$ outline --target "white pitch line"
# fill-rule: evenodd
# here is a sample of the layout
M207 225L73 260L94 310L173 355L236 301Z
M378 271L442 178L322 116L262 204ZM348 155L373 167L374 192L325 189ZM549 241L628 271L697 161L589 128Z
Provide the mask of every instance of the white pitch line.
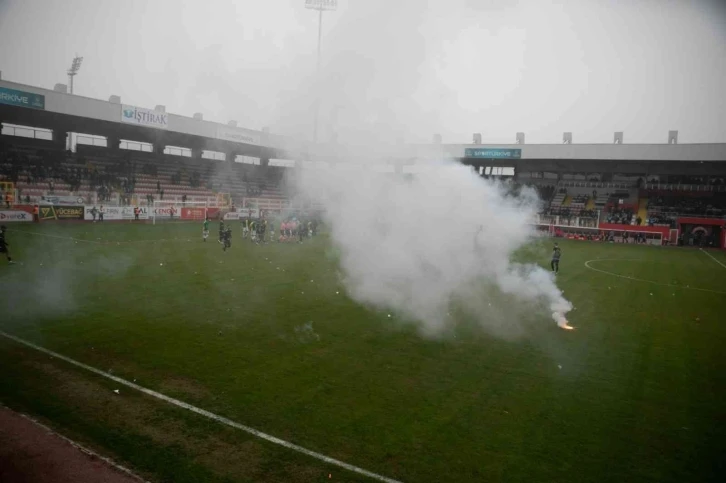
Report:
M693 290L711 293L722 294L726 295L726 292L694 287L690 287L681 285L664 283L627 276L591 267L589 263L601 261L638 261L638 260L598 259L586 261L585 264L586 268L601 273L633 281L637 281L657 285L677 288L689 290Z
M717 259L712 255L706 251L701 248L699 250L708 256L714 261L726 269L726 264L723 263Z
M17 230L13 229L11 233L21 233L30 235L47 237L52 238L61 239L80 242L96 244L102 244L102 242L93 240L87 240L70 237L54 235L43 233L34 232L21 230Z
M102 240L101 241L95 240L88 240L67 236L63 236L13 229L12 233L21 233L29 235L47 237L72 241L103 245L111 245L115 244L120 245L124 245L136 243L173 242L186 242L192 239L188 237L184 238L165 238L159 239L137 240L122 241Z
M115 462L111 459L103 456L85 447L45 425L25 414L17 412L0 404L0 408L5 408L10 411L14 412L22 418L26 419L53 435L68 443L75 448L86 454L103 461L107 464L119 471L133 478L142 482L148 483L129 469Z
M384 483L402 483L401 481L392 479L366 470L316 452L286 441L250 427L236 422L208 411L136 384L57 353L7 333L0 331L1 336L66 362L77 367L81 368L148 395L234 428L241 430L266 441L306 455L321 461L350 471Z

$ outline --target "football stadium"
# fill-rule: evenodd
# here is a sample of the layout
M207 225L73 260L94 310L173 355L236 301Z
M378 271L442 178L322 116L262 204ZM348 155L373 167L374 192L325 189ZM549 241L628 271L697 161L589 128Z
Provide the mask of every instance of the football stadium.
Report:
M524 133L512 133L511 144L488 143L476 132L468 144L452 144L433 133L429 143L389 143L364 152L333 142L313 142L263 130L168 112L165 105L138 106L118 94L102 99L72 93L68 83L49 88L11 81L5 71L0 80L0 185L2 192L0 252L0 481L302 482L671 481L721 481L725 473L726 313L726 143L679 143L679 131L662 132L662 144L630 143L625 132L613 132L609 144L576 144L570 131L556 144L529 144ZM67 480L51 476L62 467L75 476Z

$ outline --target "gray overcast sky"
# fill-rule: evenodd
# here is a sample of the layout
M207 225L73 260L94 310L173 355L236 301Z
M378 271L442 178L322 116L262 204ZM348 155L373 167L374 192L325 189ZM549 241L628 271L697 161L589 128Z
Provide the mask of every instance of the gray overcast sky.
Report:
M471 142L471 132L482 132L485 142L513 142L516 131L525 131L528 143L560 143L562 131L573 131L574 142L612 142L612 131L625 130L625 142L666 142L668 129L680 129L680 142L726 142L726 2L690 0L529 1L497 0L339 0L339 11L324 14L323 65L319 83L314 81L318 14L304 9L304 0L0 0L0 67L4 79L51 88L57 82L67 82L65 72L76 52L85 58L76 82L76 94L105 99L113 93L122 96L122 102L147 107L164 104L169 112L187 115L201 111L206 119L223 122L236 118L243 127L272 126L274 131L310 137L313 99L321 91L321 137L327 140L334 130L342 141L367 139L429 141L434 132L442 133L445 142Z

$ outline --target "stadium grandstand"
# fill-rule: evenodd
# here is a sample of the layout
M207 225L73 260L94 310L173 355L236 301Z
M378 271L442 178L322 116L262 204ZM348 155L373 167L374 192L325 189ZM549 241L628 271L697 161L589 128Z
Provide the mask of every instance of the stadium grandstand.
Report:
M191 118L167 113L165 107L144 108L123 104L117 95L106 101L69 94L61 83L52 90L0 80L0 123L0 183L4 204L3 219L23 219L38 206L110 206L151 208L159 200L180 205L203 204L228 212L256 210L256 217L268 212L312 208L310 199L302 203L291 196L284 184L286 169L310 166L309 159L333 165L344 155L336 145L314 145L270 133L241 128L234 120L226 124L206 121L200 112ZM376 159L386 159L385 171L415 174L417 166L413 159L435 156L453 158L476 169L483 177L500 179L509 185L534 187L544 203L535 224L555 235L576 238L622 241L626 232L646 243L694 245L726 248L726 144L678 144L678 133L673 130L663 144L623 144L622 133L616 133L612 144L573 144L567 132L563 144L526 144L523 133L517 133L516 143L505 145L481 145L481 135L473 135L477 144L443 144L439 135L428 145L377 146ZM351 162L365 163L365 154Z

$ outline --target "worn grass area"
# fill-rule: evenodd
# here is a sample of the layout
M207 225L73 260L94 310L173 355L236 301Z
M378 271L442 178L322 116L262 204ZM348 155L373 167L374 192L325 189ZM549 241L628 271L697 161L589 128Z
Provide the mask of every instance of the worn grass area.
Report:
M65 355L289 441L377 473L410 482L515 481L717 481L724 475L726 370L726 269L698 250L564 242L559 284L577 308L570 316L575 332L559 331L545 313L520 323L517 309L495 301L488 317L520 328L503 339L463 318L457 330L439 339L423 338L411 323L359 305L345 296L333 252L324 236L306 244L256 246L242 242L237 229L231 252L223 253L216 241L202 243L198 225L50 225L12 227L8 237L19 265L0 268L2 330ZM0 338L0 402L45 419L56 428L120 460L155 481L361 481L365 479L126 389L114 395L114 383ZM548 246L533 246L519 256L546 265ZM711 253L725 264L723 253Z

